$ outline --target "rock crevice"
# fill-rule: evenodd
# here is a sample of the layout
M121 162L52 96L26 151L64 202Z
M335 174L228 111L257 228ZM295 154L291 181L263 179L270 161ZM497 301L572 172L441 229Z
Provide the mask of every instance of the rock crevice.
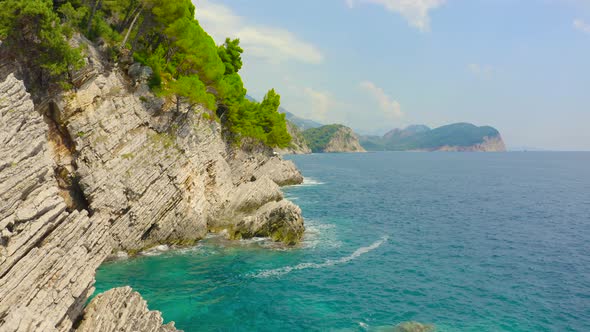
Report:
M163 326L160 314L149 310L140 295L127 288L112 290L93 299L84 312L84 305L93 292L95 271L107 257L121 250L133 254L157 245L191 245L211 231L227 229L236 237L266 236L288 244L299 242L304 230L300 209L284 199L279 186L300 183L303 179L293 163L282 160L265 147L245 150L223 140L221 124L204 118L205 110L182 110L181 114L166 109L165 103L151 95L143 83L131 87L125 74L117 70L108 72L101 66L82 69L85 79L80 81L76 91L55 95L36 106L22 82L11 74L0 80L0 331L69 331L77 328L82 331L174 331L174 325ZM91 62L100 65L100 58Z

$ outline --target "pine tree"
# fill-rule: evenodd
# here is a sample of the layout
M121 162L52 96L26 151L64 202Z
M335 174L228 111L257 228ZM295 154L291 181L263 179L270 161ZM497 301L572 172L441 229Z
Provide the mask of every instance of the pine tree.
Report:
M8 48L15 57L25 61L28 68L33 71L37 71L42 76L47 76L55 78L61 78L72 68L77 68L82 65L80 51L71 48L66 40L66 36L59 17L53 10L53 2L49 0L2 0L0 4L0 38L3 42L2 47Z

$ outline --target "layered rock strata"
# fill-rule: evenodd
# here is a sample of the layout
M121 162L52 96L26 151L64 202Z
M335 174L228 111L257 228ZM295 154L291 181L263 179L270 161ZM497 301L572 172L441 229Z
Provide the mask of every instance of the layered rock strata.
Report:
M278 186L299 183L304 179L293 164L273 155L271 150L260 146L248 150L240 149L224 140L221 124L208 119L208 110L182 108L181 112L168 111L170 106L151 95L143 81L132 82L120 71L105 71L95 49L90 46L89 53L93 63L74 76L76 91L45 98L35 105L22 82L10 75L0 79L0 331L67 331L79 328L85 331L171 331L173 327L163 326L160 315L149 311L140 296L128 289L114 290L92 300L84 315L84 306L93 291L95 270L109 255L122 250L132 254L160 244L185 245L194 243L211 231L226 229L236 237L271 236L274 240L292 244L300 240L304 229L300 209L284 199Z
M139 331L144 332L172 332L179 331L175 328L174 323L163 325L163 319L160 313L156 311L149 311L146 302L139 293L135 292L129 287L122 287L113 289L101 294L97 295L93 300L86 308L84 314L84 319L76 330L80 332L110 331L131 332Z
M11 75L0 83L0 230L1 234L0 249L0 331L69 331L78 318L88 297L93 293L94 272L111 251L106 219L97 213L90 218L87 210L69 211L65 201L60 195L59 187L54 174L54 164L47 139L48 127L40 114L35 111L34 105L21 82Z

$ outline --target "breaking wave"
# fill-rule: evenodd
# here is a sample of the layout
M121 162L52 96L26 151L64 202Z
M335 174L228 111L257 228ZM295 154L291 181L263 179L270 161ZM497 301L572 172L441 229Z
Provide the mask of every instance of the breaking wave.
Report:
M323 224L312 219L305 221L305 227L306 227L302 243L301 244L302 247L307 249L326 248L338 248L343 244L338 238L337 230L335 224Z
M333 260L327 260L323 263L301 263L297 265L293 266L288 266L280 268L262 271L252 275L252 277L257 278L264 278L281 276L297 270L312 269L318 269L347 263L365 254L378 248L388 240L388 236L381 237L381 239L366 247L362 247L358 249L350 255L339 259Z
M305 177L302 184L294 185L291 187L305 187L321 185L325 184L325 183L312 178Z

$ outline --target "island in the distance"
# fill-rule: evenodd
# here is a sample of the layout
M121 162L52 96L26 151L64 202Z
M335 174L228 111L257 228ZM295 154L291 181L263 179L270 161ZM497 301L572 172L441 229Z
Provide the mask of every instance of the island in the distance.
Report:
M497 129L489 126L485 126L479 127L469 123L456 123L433 129L423 125L413 125L403 129L395 129L387 133L383 137L375 136L361 136L360 141L361 145L368 151L422 151L427 152L440 151L463 152L505 152L506 148L500 133Z

